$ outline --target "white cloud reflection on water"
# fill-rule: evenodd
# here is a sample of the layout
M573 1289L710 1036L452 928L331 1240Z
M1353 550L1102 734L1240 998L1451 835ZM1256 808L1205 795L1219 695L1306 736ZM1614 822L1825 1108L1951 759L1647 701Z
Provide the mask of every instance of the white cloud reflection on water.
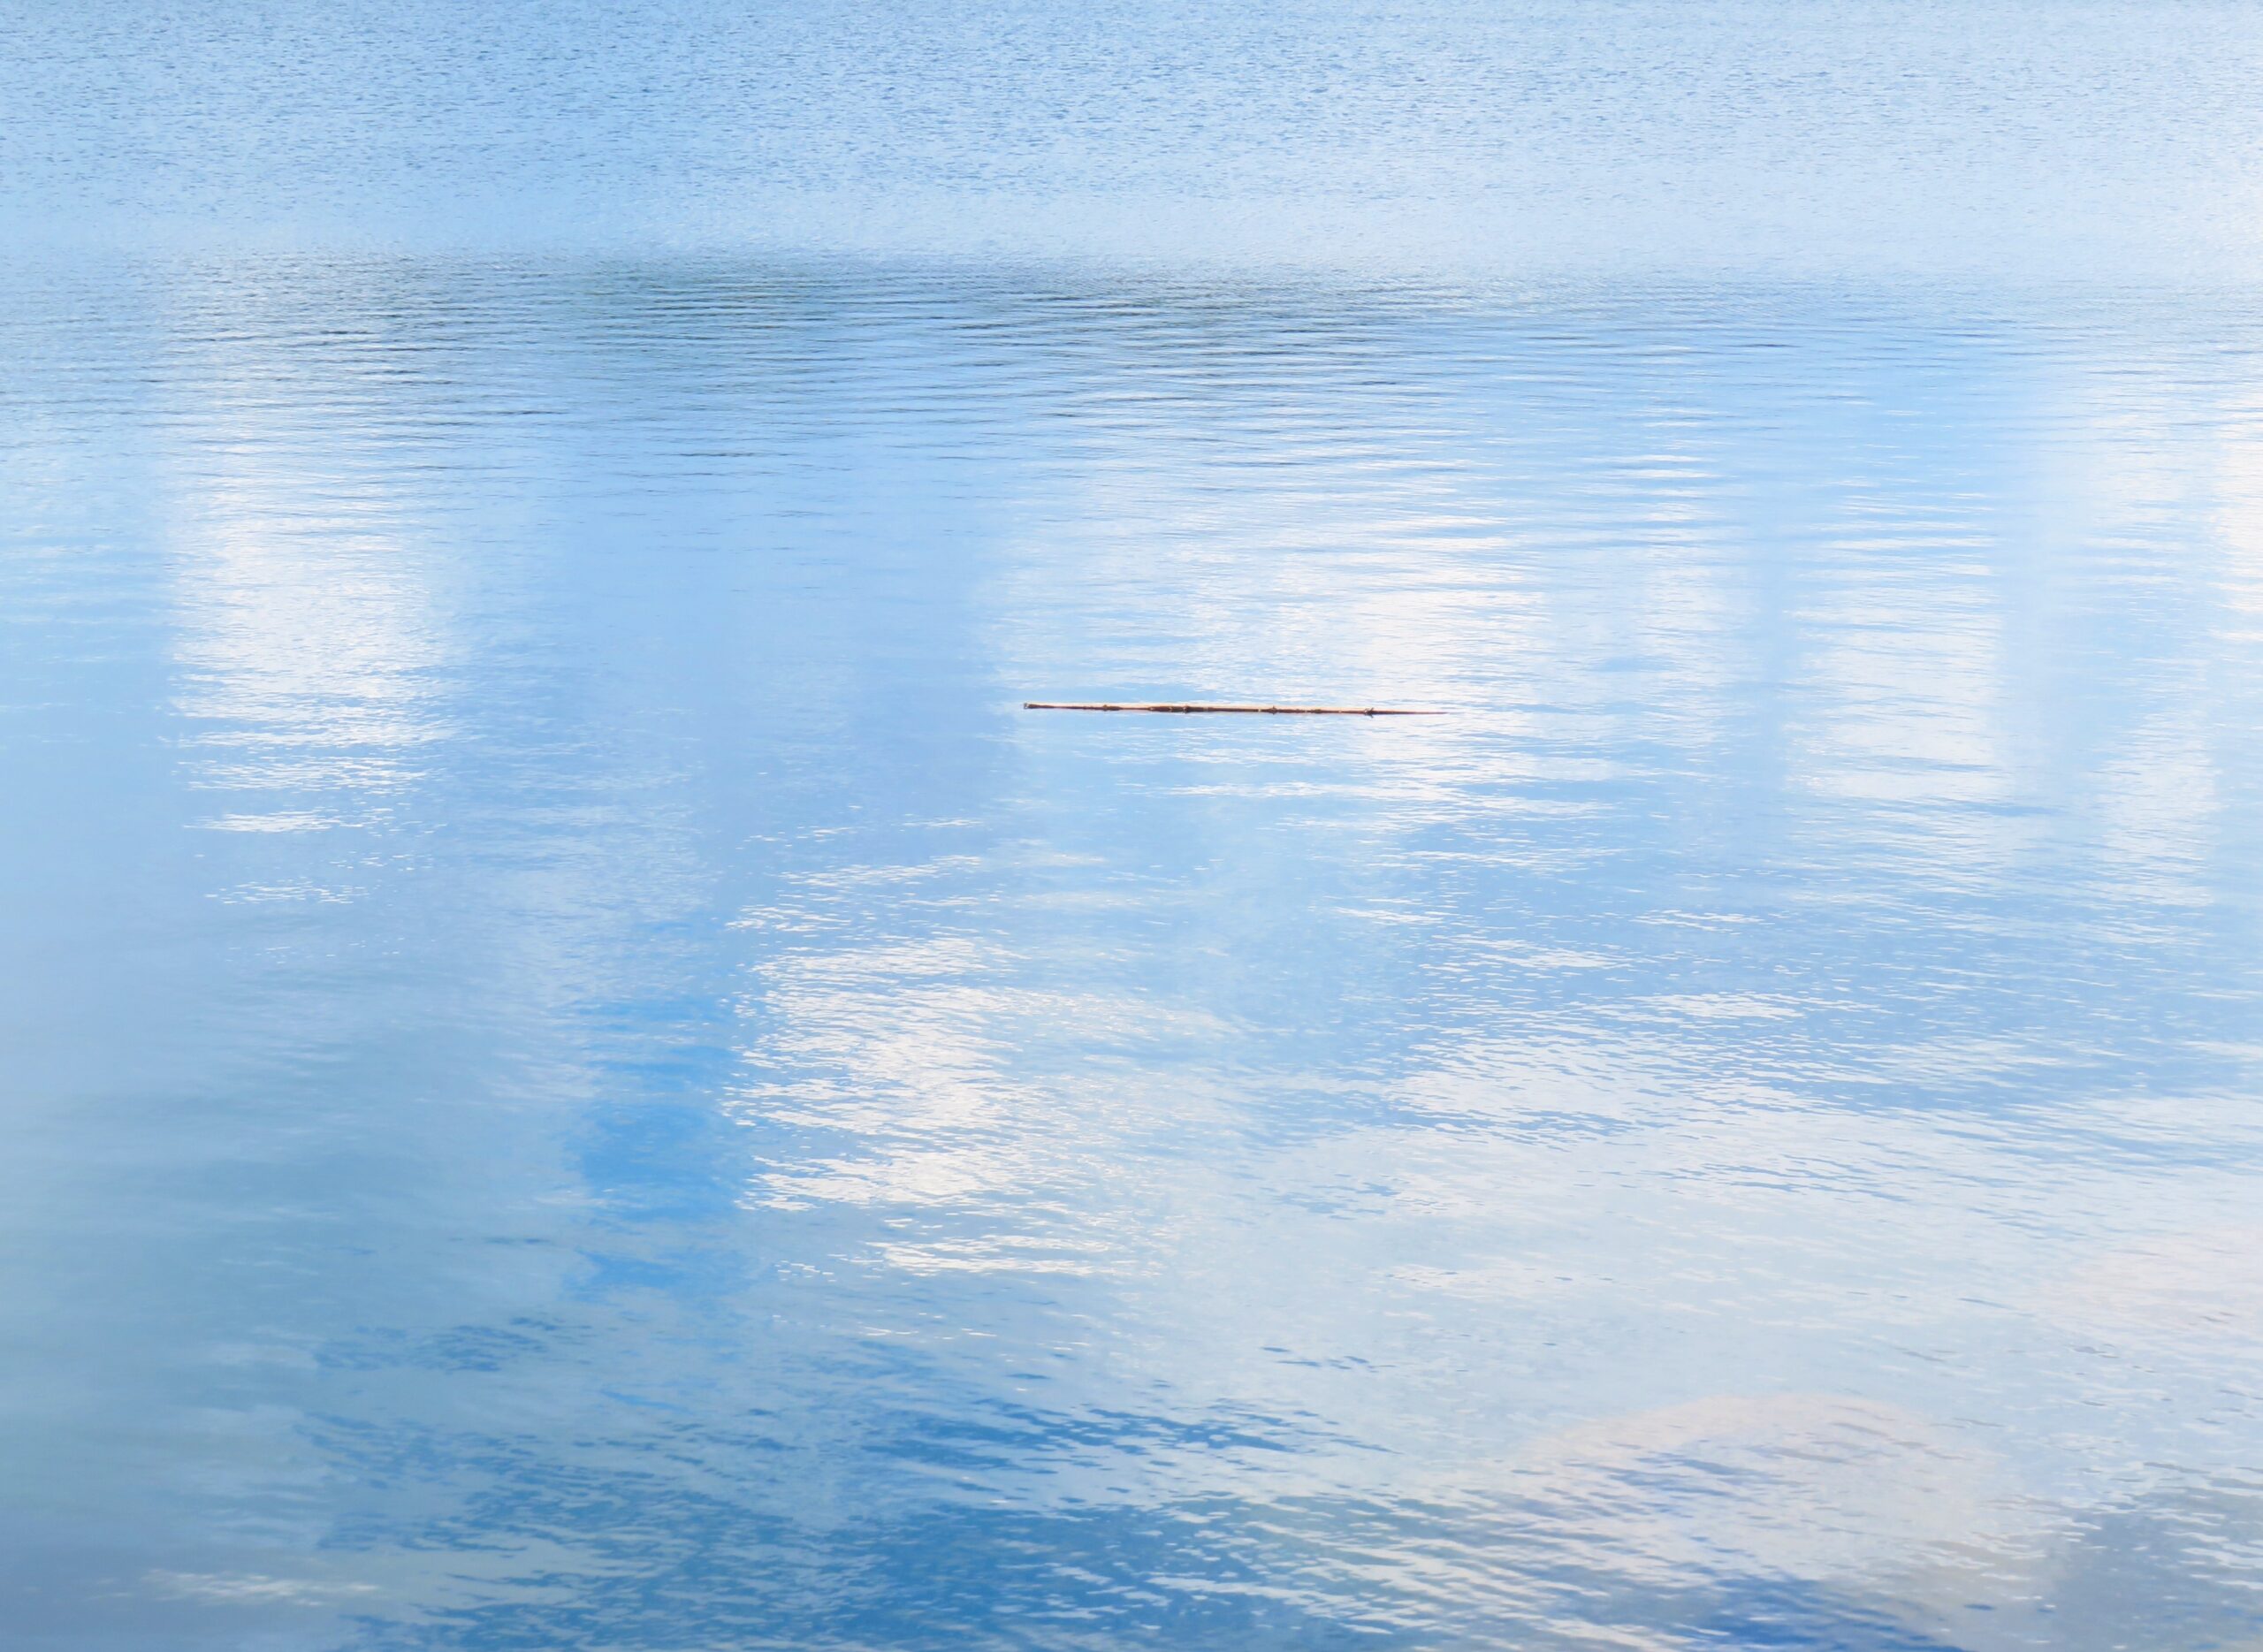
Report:
M1966 1646L2027 1645L2078 1552L2087 1511L2180 1478L2125 1467L2123 1452L2198 1465L2180 1412L2152 1442L2125 1431L2100 1455L2040 1446L2037 1409L2071 1427L2119 1382L2097 1338L2154 1343L2147 1324L2200 1329L2252 1311L2236 1269L2206 1277L2198 1255L2229 1256L2236 1229L2185 1256L2177 1239L2108 1261L2096 1286L2063 1283L2086 1223L2173 1222L2244 1201L2244 1174L2107 1172L2049 1147L2053 1130L2127 1134L2131 1108L2061 1109L2033 1128L1819 1108L1794 1093L1690 1070L1688 1040L1669 1025L1647 1040L1582 1032L1457 1044L1446 1072L1399 1071L1383 1083L1404 1121L1263 1144L1232 1116L1253 1100L1170 1075L1170 1039L1212 1031L1169 1011L976 986L1015 969L962 938L796 963L765 988L766 1016L790 1032L750 1053L758 1068L822 1071L824 1080L742 1096L750 1115L839 1146L758 1181L765 1202L845 1203L878 1220L866 1247L834 1256L837 1270L1017 1278L1067 1318L1050 1359L1023 1344L1031 1394L1060 1416L1130 1419L1160 1404L1179 1416L1282 1420L1293 1450L1081 1443L1076 1428L986 1472L989 1494L1032 1509L1221 1499L1263 1507L1320 1498L1402 1509L1396 1540L1359 1525L1320 1575L1368 1580L1420 1624L1503 1623L1615 1644L1581 1618L1565 1572L1629 1601L1726 1579L1793 1581ZM1016 1075L1071 1025L1088 1071ZM1326 1115L1345 1087L1328 1073L1268 1077ZM1807 1393L1741 1388L1756 1374L1828 1385ZM961 1331L990 1338L1008 1325L978 1307ZM946 1359L988 1366L979 1339ZM1629 1644L1685 1644L1667 1628Z
M191 1351L130 1389L156 1444L111 1438L110 1491L160 1462L175 1517L220 1514L192 1555L165 1519L118 1527L150 1611L291 1609L376 1644L661 1644L679 1632L911 1643L938 1621L1010 1645L1021 1611L1233 1644L1370 1630L1404 1641L1669 1645L1772 1625L1806 1644L2014 1644L2110 1559L2212 1633L2236 1625L2249 1401L2214 1325L2245 1310L2230 1271L2254 1161L2243 908L2221 897L2252 864L2252 798L2253 664L2217 646L2221 576L2160 504L2213 460L2092 361L2159 351L2198 405L2238 387L2142 327L2026 357L1892 316L1793 327L1725 300L1467 308L1444 327L1386 298L1315 343L1296 293L1023 298L883 272L816 285L592 281L571 293L493 272L431 284L490 331L408 375L413 415L347 377L285 379L316 410L266 425L182 368L185 485L157 620L101 635L164 662L155 728L194 786L163 818L210 822L219 778L270 816L338 818L398 849L351 911L169 918L220 981L167 984L203 1017L190 1108L88 1041L67 1069L110 1105L160 1244L120 1237L67 1131L39 1152L80 1172L34 1202ZM1360 699L1404 681L1458 714L1406 727L1101 722L1012 715L1021 691L1263 681ZM2116 537L2051 538L2031 605L2006 569L2038 447L2115 483L2067 508ZM272 886L331 832L215 834L236 861L172 872L191 890ZM2122 763L2158 745L2216 778L2151 831ZM2071 384L2153 436L2154 468L2114 473ZM2092 697L2038 756L2036 683L2077 678ZM124 1311L42 1347L63 1365L125 1344ZM1853 384L1885 412L1816 413L1811 386ZM2138 849L2179 867L2176 901L2129 872ZM2213 1557L2168 1542L2218 1498Z
M1017 1278L1101 1342L1035 1389L1071 1415L1132 1416L1162 1394L1180 1415L1284 1420L1294 1450L1086 1455L1071 1443L990 1479L1042 1508L1103 1498L1395 1501L1440 1511L1333 1562L1461 1625L1490 1620L1610 1644L1528 1544L1626 1602L1705 1580L1826 1591L1850 1611L1970 1646L2028 1645L2084 1566L2084 1527L2120 1499L2178 1496L2179 1473L2130 1472L2123 1451L2238 1469L2183 1435L2213 1375L2152 1439L2069 1451L2041 1443L2123 1382L2092 1321L2053 1308L2098 1231L2241 1207L2254 1136L2206 1093L2148 1109L2129 1094L2084 1094L2083 1059L2015 1024L1960 1034L1954 1016L1878 1044L1850 1032L1897 989L1857 970L1768 992L1626 993L1625 978L1657 969L1635 928L1591 953L1528 940L1486 910L1391 891L1444 864L1579 867L1614 852L1581 834L1656 757L1615 723L1720 754L1749 687L1721 668L1753 610L1685 577L1625 624L1610 592L1528 573L1517 603L1433 601L1423 571L1505 555L1499 537L1389 539L1356 463L1342 489L1266 490L1189 409L1162 409L1175 457L1161 487L1115 489L1093 585L1048 580L1055 535L1016 553L1010 613L1153 614L1202 691L1231 692L1239 672L1355 701L1389 651L1336 642L1404 634L1413 674L1460 717L1383 737L1284 729L1028 721L1022 795L1056 856L1014 876L962 859L836 870L749 920L796 941L758 971L751 1069L802 1075L741 1092L749 1120L823 1145L755 1178L758 1203L851 1205L884 1229L840 1261L865 1271ZM1787 781L1822 800L1784 841L1790 865L1924 911L2010 878L2049 849L2031 819L2058 806L2016 756L1994 541L1923 511L1899 536L1825 534L1820 598L1797 606ZM1003 641L1034 656L1005 675L1051 691L1075 659L1107 694L1154 691L1152 636L1017 623ZM1325 1012L1248 996L1271 946L1318 937L1390 971L1391 999L1335 978ZM1346 1066L1284 1070L1265 1056L1269 1015L1389 1017L1391 1047ZM1361 608L1352 571L1297 551L1382 543L1418 593L1400 609ZM1167 861L1088 852L1139 794L1174 799ZM1799 910L1742 911L1633 914L1765 953ZM1279 859L1318 862L1308 908L1253 933L1241 909ZM1664 636L1659 714L1597 682L1627 638ZM1596 756L1548 762L1539 705L1573 708ZM1025 887L1114 864L1116 887L1058 902ZM1517 794L1569 778L1601 794L1571 811L1525 805ZM1145 910L1162 931L1073 949L1115 914ZM1345 863L1376 869L1357 908L1324 904ZM2128 792L2106 792L2100 876L2128 852L2113 826ZM2173 1149L2197 1126L2222 1155L2208 1170ZM1943 1092L2015 1098L2007 1109L1941 1110ZM1370 936L1412 924L1419 964ZM1280 842L1253 867L1246 858L1251 818ZM1344 411L1346 427L1391 440L1390 419ZM1261 431L1279 405L1257 401L1230 431ZM1624 1643L1685 1644L1665 1626Z
M208 825L226 831L300 832L372 825L418 777L421 752L449 732L434 680L444 667L444 620L430 612L430 595L415 569L416 552L333 500L308 510L310 478L253 475L245 478L214 477L198 490L194 522L175 534L180 611L179 711L192 731L184 742L202 787L249 805L216 814ZM260 807L278 796L313 807Z

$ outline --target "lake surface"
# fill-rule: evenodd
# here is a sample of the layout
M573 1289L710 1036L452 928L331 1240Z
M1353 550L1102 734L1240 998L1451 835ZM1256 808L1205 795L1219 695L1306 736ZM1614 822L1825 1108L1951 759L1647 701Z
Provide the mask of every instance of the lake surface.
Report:
M60 1648L2244 1648L2263 1646L2263 12L2229 5L725 7L15 6L0 46L0 1605L11 1646ZM1024 712L1028 699L1243 698L1425 706L1425 719L1168 719Z

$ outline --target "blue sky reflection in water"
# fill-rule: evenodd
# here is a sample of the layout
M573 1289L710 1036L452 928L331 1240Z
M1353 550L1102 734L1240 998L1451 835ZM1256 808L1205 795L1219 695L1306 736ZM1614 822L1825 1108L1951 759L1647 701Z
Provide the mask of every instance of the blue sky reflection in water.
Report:
M2263 1246L2256 1095L2263 1059L2263 314L2236 266L2253 239L2256 20L2234 8L1878 8L1258 11L1209 34L1182 13L751 12L467 9L414 35L357 8L14 17L0 364L0 978L10 1151L0 1157L0 1603L15 1644L48 1648L1389 1647L2239 1648L2263 1644ZM1404 724L1037 717L1026 696L1402 701L1452 713ZM1733 225L1685 204L1743 167L1776 188ZM1578 164L1519 171L1505 129ZM2153 146L2117 173L2083 132Z

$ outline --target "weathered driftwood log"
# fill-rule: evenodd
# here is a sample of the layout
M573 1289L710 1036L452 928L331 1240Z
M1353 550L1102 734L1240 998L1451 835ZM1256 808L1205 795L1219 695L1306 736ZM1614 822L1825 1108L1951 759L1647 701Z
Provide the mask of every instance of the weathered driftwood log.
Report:
M1288 705L1246 704L1141 704L1023 702L1023 708L1093 712L1197 714L1226 713L1277 715L1398 716L1442 715L1440 712L1406 708Z

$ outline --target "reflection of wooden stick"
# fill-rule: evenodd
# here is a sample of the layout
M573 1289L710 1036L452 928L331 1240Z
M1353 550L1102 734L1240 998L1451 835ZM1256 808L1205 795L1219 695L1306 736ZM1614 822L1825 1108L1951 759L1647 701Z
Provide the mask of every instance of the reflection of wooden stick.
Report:
M1308 706L1241 704L1144 704L1023 702L1024 708L1094 712L1195 714L1221 713L1281 715L1398 716L1443 715L1437 711L1376 707Z

